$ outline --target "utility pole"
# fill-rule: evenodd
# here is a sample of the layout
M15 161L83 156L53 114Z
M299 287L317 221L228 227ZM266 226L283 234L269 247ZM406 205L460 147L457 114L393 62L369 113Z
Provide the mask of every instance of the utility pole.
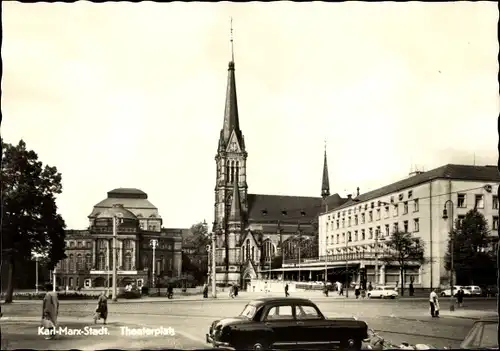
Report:
M112 276L113 284L112 282L113 287L112 292L112 301L116 302L117 300L117 246L117 231L120 219L115 215L113 217L113 251L112 249L113 257L113 269Z
M346 240L345 244L346 258L346 263L345 261L346 267L345 265L346 273L346 284L345 288L346 292L346 298L348 298L349 286L349 282L348 263L348 243L350 239L350 237L348 233L346 235L345 241Z
M453 282L454 278L454 229L453 231L454 225L453 226L454 215L453 213L454 209L454 205L452 200L447 200L444 205L443 214L443 219L445 220L449 219L450 233L450 311L454 311L455 309L454 290L454 286ZM450 218L448 218L447 209L447 204L450 204Z

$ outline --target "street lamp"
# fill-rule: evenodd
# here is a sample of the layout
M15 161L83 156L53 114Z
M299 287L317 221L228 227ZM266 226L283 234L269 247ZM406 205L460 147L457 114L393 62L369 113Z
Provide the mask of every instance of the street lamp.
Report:
M448 220L448 216L447 205L450 204L450 216L449 220L450 230L450 298L450 311L455 311L453 291L454 292L453 280L454 268L454 243L453 222L454 216L453 212L454 208L453 200L447 200L444 205L443 214L442 218L445 220Z
M119 225L122 223L121 213L118 213L113 216L113 274L112 276L113 282L112 301L117 301L117 255L117 233Z
M329 251L327 248L325 251L325 265L324 280L326 286L327 283L327 272L328 256Z
M156 287L155 286L155 268L156 264L155 251L158 245L158 240L156 239L151 239L150 241L150 245L152 248L153 253L152 258L152 288Z
M349 283L348 264L348 244L351 240L350 233L348 233L347 235L346 233L345 244L345 252L346 274L346 298L348 298L349 287Z
M38 253L33 253L34 258L35 256L36 266L36 275L35 290L36 294L38 294L39 278L39 258L43 256L42 255Z
M382 237L380 237L380 231L378 230L376 230L375 235L375 285L378 285L379 283L379 262L378 257L379 241L383 241L386 240Z
M216 227L216 223L214 220L211 236L211 242L212 248L211 246L212 256L212 270L211 268L212 274L212 297L215 298L217 297L216 282L216 234L220 228Z

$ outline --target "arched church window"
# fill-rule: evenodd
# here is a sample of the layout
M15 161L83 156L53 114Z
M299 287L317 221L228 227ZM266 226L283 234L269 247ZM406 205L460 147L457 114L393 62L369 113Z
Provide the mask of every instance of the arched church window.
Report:
M254 247L252 247L251 250L251 258L252 262L255 262L255 254Z
M251 240L247 239L246 244L246 259L249 260L250 258L250 241Z
M233 161L231 161L231 171L230 182L233 182L234 180L235 163L234 161Z
M225 175L226 177L226 181L229 181L230 179L230 166L229 161L226 161L226 173L225 171L226 175Z
M98 270L102 271L106 269L106 263L105 254L102 252L100 252L98 258Z
M266 240L264 243L263 247L263 251L264 259L266 260L270 260L274 255L274 246L270 240Z
M246 248L244 244L242 247L242 251L241 255L242 261L246 260Z
M238 183L239 181L239 163L237 160L236 164L235 177L235 179Z
M130 252L127 252L125 255L124 270L128 271L132 269L132 256Z

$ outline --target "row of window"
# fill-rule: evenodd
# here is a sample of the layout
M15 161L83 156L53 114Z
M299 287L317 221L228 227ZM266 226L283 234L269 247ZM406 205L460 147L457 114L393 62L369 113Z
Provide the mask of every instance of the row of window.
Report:
M483 209L485 208L485 202L484 195L482 194L475 194L474 197L474 208ZM463 193L458 193L457 196L457 207L460 208L466 208L467 206L467 194ZM493 194L492 199L492 209L498 209L499 207L498 196Z
M374 211L368 211L366 217L365 213L361 213L360 215L356 214L352 217L348 215L347 220L344 218L340 219L336 219L335 222L326 222L326 231L337 229L354 226L361 224L369 223L375 220L382 220L381 209L375 209L375 218L374 215ZM408 201L402 202L402 214L405 215L409 213L409 206ZM384 207L384 219L390 218L390 205L386 204ZM399 204L394 204L392 213L393 217L398 217L400 208ZM419 202L416 198L413 202L413 211L414 213L419 211ZM340 211L337 215L337 218L340 213ZM329 221L331 216L328 216Z
M361 229L360 231L356 230L353 232L349 231L345 233L327 236L327 244L330 245L344 243L346 243L346 237L349 242L354 242L368 240L373 240L377 235L380 237L384 236L387 237L391 234L391 226L387 223L384 228L384 232L382 232L380 225L374 228L370 227L367 232L365 229ZM403 232L419 232L419 218L413 218L413 226L411 229L409 226L409 220L403 221L403 227L401 228ZM399 223L395 222L392 226L392 231L400 231Z

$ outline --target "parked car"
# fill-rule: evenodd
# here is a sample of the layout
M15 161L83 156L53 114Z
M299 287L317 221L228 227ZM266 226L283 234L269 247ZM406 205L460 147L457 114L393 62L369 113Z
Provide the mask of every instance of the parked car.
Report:
M471 296L482 296L482 289L478 286L468 286L464 287L464 292L467 291L469 291L471 294Z
M362 341L368 337L368 328L366 323L352 318L343 318L327 319L315 304L308 299L298 298L260 298L252 301L247 304L239 316L214 321L210 327L205 340L215 348L232 348L242 350L292 349L310 349L339 348L343 350L349 350L356 351L361 349Z
M477 321L475 321L471 329L460 346L461 349L494 349L498 350L499 346L498 341L498 318L493 317L487 318Z
M470 296L472 292L466 289L465 288L465 287L458 285L457 285L453 287L453 296L456 296L457 292L462 288L464 292L464 296ZM445 289L447 290L443 290L440 295L443 297L451 297L451 289Z
M497 296L498 292L498 290L497 286L484 286L486 287L482 287L482 296L487 297L493 297Z
M380 286L382 287L377 287L367 293L368 298L390 298L394 299L398 296L398 292L397 292L395 287L385 286Z

